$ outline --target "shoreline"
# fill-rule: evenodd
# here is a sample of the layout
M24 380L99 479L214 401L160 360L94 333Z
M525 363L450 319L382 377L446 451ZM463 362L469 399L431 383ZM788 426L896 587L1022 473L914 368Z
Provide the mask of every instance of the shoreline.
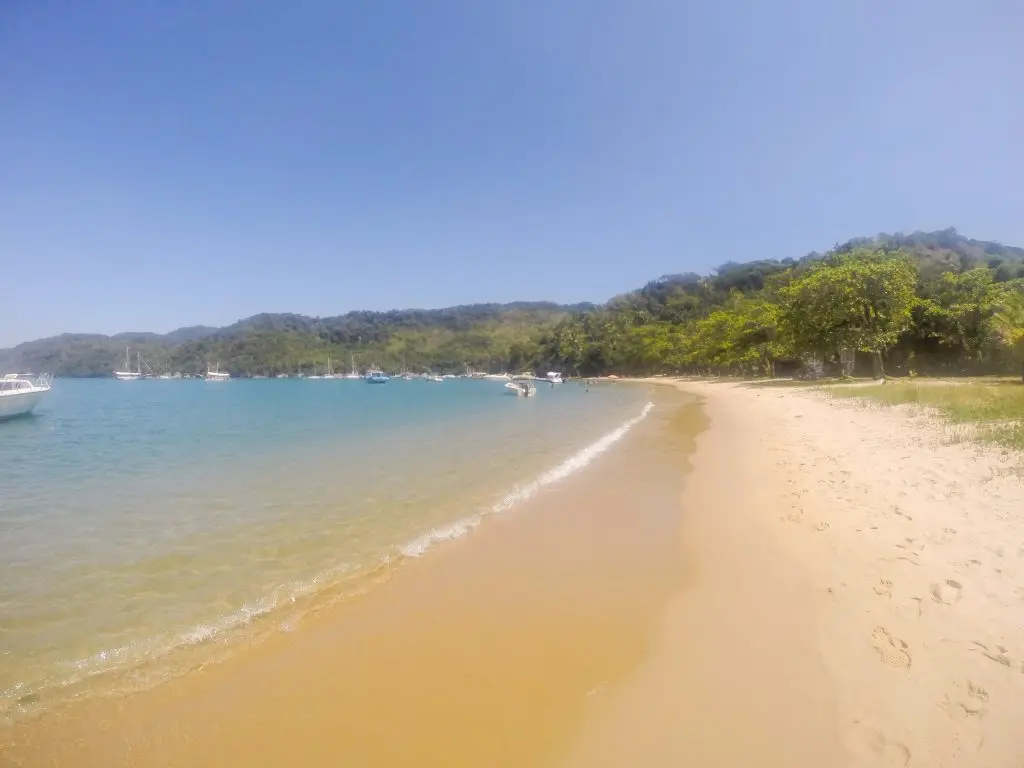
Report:
M751 699L764 698L764 675L737 679L732 670L715 669L713 690L732 684L739 713L721 709L729 728L708 732L692 728L687 737L706 765L976 766L1017 765L1024 759L1024 747L1017 736L1024 695L1024 487L998 447L949 441L942 422L855 401L830 399L801 388L760 388L734 382L657 380L703 397L712 426L698 441L693 481L683 498L720 477L715 503L731 497L733 520L716 522L706 513L684 524L690 533L719 524L726 548L705 558L709 562L732 550L736 567L770 575L756 560L760 550L771 550L793 577L789 585L762 578L756 600L732 598L732 611L745 607L750 619L769 601L764 621L735 629L779 639L794 628L793 644L780 646L774 666L792 666L779 693L779 705L800 707L809 726L787 736L784 721L775 725L778 738L765 740L757 757L743 761L740 746L715 737L757 738L766 719L779 714L765 709L751 720ZM687 635L671 623L687 616L681 604L670 609L663 634L666 650L652 659L650 677L636 676L621 702L653 702L676 658L676 668ZM596 759L579 765L625 765L629 760L604 758L616 744L606 737ZM680 718L649 742L664 745L687 724ZM706 469L716 442L730 432L729 451L720 450L720 464ZM730 642L752 652L768 640L730 637ZM636 764L674 764L656 750ZM603 728L627 722L628 710L607 716ZM633 739L619 744L623 757L640 757ZM678 706L696 702L675 690L670 701ZM795 685L806 689L797 701L784 701ZM797 756L787 756L789 737L799 744ZM812 761L805 748L823 748ZM809 677L825 688L807 689ZM693 748L680 753L693 760Z
M658 390L655 409L587 468L539 491L508 514L496 515L469 535L429 551L366 594L321 612L295 628L240 654L145 691L112 700L79 702L0 734L0 763L79 765L209 765L337 765L550 765L591 692L625 675L645 657L658 615L680 581L678 543L680 460L700 423L693 399Z
M125 699L90 705L0 739L19 748L10 758L61 765L280 765L496 765L571 768L643 766L946 766L1017 765L1024 757L1016 732L1024 696L1024 487L996 449L944 441L941 425L893 410L826 398L805 389L660 378L639 381L656 385L658 408L598 463L446 547L432 550L372 593L313 617L308 624L235 658Z

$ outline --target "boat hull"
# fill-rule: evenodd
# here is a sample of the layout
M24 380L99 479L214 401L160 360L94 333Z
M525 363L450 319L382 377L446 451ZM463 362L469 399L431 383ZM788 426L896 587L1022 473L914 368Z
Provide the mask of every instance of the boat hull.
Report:
M524 387L512 382L504 384L506 394L509 394L518 397L531 397L536 395L536 388L532 387Z
M46 391L36 391L32 392L19 393L4 395L0 396L0 420L4 420L30 414L42 398Z

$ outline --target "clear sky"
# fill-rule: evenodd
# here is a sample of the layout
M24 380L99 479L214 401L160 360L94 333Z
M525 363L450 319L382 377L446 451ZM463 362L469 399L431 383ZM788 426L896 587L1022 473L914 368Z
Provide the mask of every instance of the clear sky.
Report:
M728 260L797 257L858 235L953 226L973 237L1024 245L1024 1L952 0L403 0L118 0L0 0L0 299L4 307L0 346L59 332L165 331L187 324L221 325L264 310L329 315L350 311L512 300L601 301L666 273L707 270Z

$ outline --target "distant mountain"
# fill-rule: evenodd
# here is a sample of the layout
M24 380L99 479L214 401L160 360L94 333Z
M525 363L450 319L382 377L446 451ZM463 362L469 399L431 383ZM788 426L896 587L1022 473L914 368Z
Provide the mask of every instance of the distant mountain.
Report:
M565 305L546 302L465 305L433 310L355 311L333 317L315 317L286 313L259 313L222 328L190 326L164 334L129 332L108 336L93 334L64 334L0 350L0 371L42 371L64 376L106 376L123 364L126 345L154 372L198 373L215 364L237 376L323 371L330 359L335 368L376 365L389 369L462 371L466 368L507 370L554 365L573 357L575 369L596 373L616 366L624 370L628 337L638 344L646 331L638 331L654 321L668 337L660 341L646 340L654 350L690 333L693 323L734 302L736 296L757 297L780 272L799 272L826 254L812 252L800 258L726 262L707 277L691 273L667 275L600 305L588 303ZM903 250L915 257L926 296L942 273L960 273L980 267L998 284L1024 278L1024 248L968 238L951 228L935 232L882 234L835 245L831 253L862 247ZM658 354L651 353L642 366L657 367Z
M282 365L268 355L281 355L281 348L251 350L254 344L267 346L269 336L289 342L289 369L314 369L332 355L337 361L358 353L374 355L376 364L398 363L395 350L382 348L389 340L411 334L446 335L492 332L499 326L540 328L570 314L593 310L596 304L561 305L549 302L516 302L512 303L467 305L433 310L357 311L338 316L320 318L288 313L263 313L246 318L226 327L189 326L163 334L144 332L124 332L109 336L97 334L63 334L20 344L12 348L0 350L0 371L49 371L61 376L106 376L123 365L126 345L132 348L133 366L137 352L153 371L180 370L199 373L208 365L220 362L229 370L242 349L245 367L234 371L242 373L262 371ZM478 348L463 361L452 359L420 361L422 366L441 364L453 367L487 358L493 350L483 352ZM402 357L409 361L410 355L407 350Z

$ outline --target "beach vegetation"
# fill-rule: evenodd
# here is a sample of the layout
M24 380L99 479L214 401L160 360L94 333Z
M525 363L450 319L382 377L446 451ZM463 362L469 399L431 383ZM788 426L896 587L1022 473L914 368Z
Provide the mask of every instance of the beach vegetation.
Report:
M222 328L191 326L168 333L67 334L0 350L0 370L46 371L63 376L107 376L123 362L125 345L140 352L153 372L200 373L216 363L234 376L315 373L376 365L388 371L486 372L559 370L574 376L663 374L828 377L890 374L899 377L1024 373L1024 249L965 237L952 229L859 238L799 258L730 260L705 275L688 272L668 274L601 304L562 305L546 302L468 305L435 310L355 311L327 318L291 314L259 314Z
M955 434L1016 449L1024 449L1024 388L1012 379L989 379L943 380L939 379L890 381L884 385L833 385L826 388L829 396L837 398L862 398L890 406L910 406L933 412L952 424L963 428Z
M848 251L839 252L813 264L802 274L779 291L781 324L794 349L806 353L827 356L849 350L870 353L877 377L884 375L883 356L911 325L911 314L917 300L915 290L918 279L917 267L907 254L858 247Z

